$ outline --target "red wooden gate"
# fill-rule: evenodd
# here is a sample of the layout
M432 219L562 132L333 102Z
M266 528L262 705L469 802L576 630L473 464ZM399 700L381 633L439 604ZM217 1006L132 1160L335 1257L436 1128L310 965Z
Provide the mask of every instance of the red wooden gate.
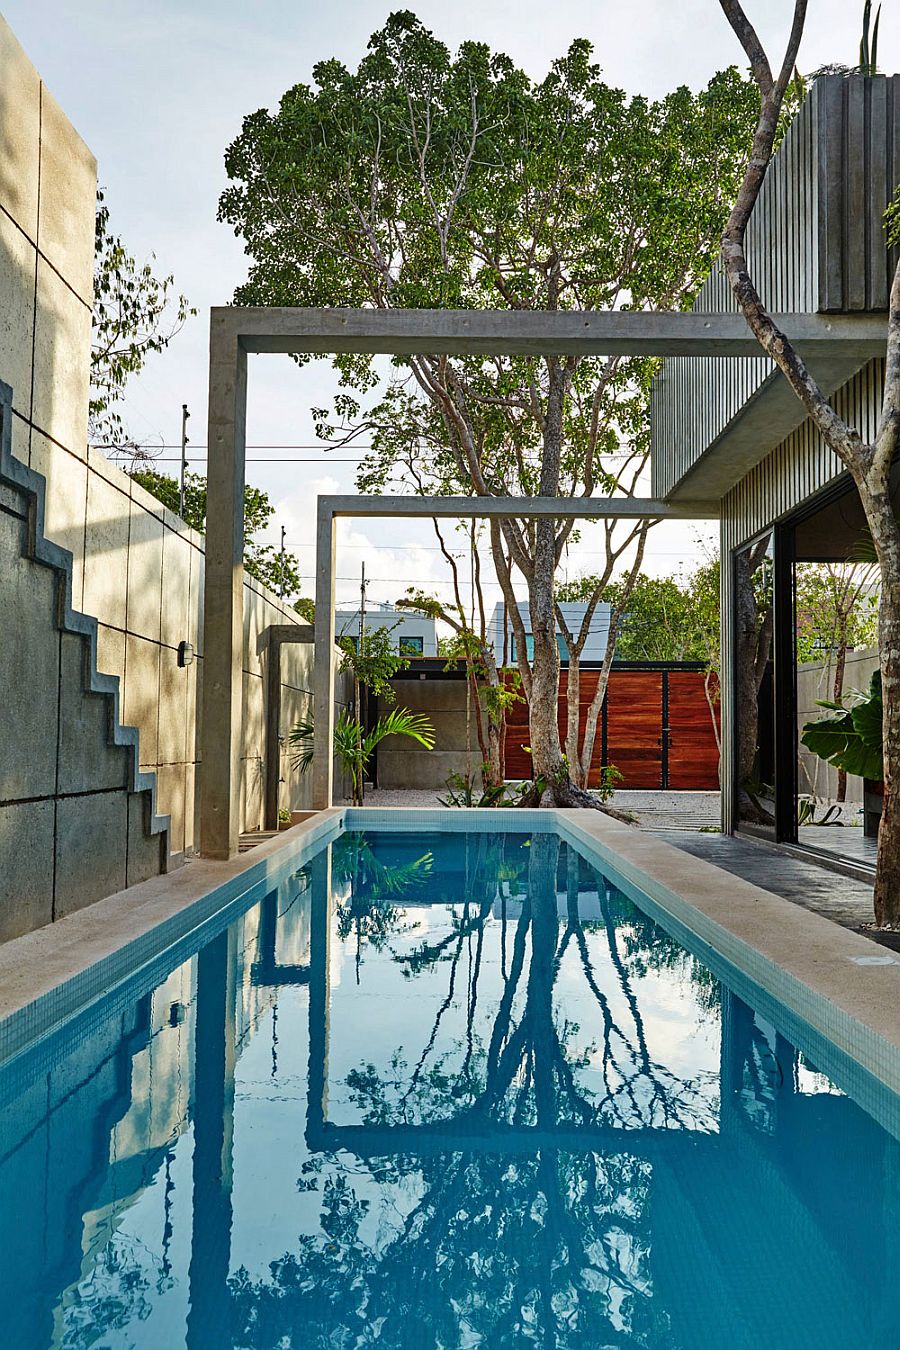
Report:
M593 754L590 785L598 784L601 765L613 764L625 775L620 787L639 789L718 790L718 748L704 683L705 671L664 667L639 669L621 667L611 670ZM506 771L509 778L531 777L531 757L525 748L530 742L527 704L518 702L509 715L506 748ZM579 733L582 737L588 709L600 674L595 670L581 670ZM567 719L567 670L561 672L558 714L560 736L564 743Z

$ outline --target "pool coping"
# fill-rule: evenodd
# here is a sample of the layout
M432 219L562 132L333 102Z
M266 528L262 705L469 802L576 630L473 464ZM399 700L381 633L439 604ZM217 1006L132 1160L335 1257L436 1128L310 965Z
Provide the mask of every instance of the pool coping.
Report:
M4 1063L106 994L111 989L219 915L235 915L275 886L293 866L299 867L318 845L341 832L344 810L337 806L321 811L226 862L194 858L170 873L160 875L109 896L55 922L0 945L0 1064Z
M59 921L0 946L0 1060L5 1062L215 917L239 913L342 828L417 828L459 833L476 824L507 832L557 829L561 837L594 857L628 891L643 895L676 927L687 931L891 1090L900 1092L900 963L872 940L604 814L574 809L500 810L428 808L331 807L227 862L198 860L109 897Z

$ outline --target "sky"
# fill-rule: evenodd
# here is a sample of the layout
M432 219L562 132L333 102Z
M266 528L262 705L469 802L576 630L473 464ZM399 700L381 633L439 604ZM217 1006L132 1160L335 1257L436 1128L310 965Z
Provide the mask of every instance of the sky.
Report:
M333 55L354 66L394 5L362 0L66 0L3 0L1 10L52 92L96 156L113 227L140 262L155 254L157 270L172 274L197 312L165 353L152 359L130 387L123 411L131 436L159 448L178 445L183 402L190 408L191 455L205 468L208 309L228 302L247 272L242 245L216 218L218 197L226 183L222 155L248 112L275 105L286 88L311 78L313 64ZM555 0L454 0L454 4L406 0L408 6L452 48L472 37L503 50L537 79L576 36L589 38L608 82L656 97L681 83L700 88L718 68L741 61L738 46L715 0ZM300 372L286 357L251 357L248 421L248 479L268 492L277 510L270 532L275 539L284 525L288 546L299 556L306 594L312 591L315 497L318 492L354 492L354 462L320 447L282 450L315 442L309 408L326 405L336 385L327 362L315 362ZM403 547L397 544L397 524L344 522L339 533L338 601L358 598L360 563L365 562L371 601L393 601L412 583L444 590L448 574L428 523L403 523ZM832 61L854 62L859 41L863 0L811 0L799 65L805 72ZM652 531L645 569L658 576L688 571L709 552L716 531L696 524L666 524ZM773 54L784 41L792 9L791 0L747 0L747 11ZM900 71L900 0L885 0L878 61L885 71ZM599 560L589 526L564 566L570 576L595 569ZM160 469L177 471L178 449L162 449ZM495 581L485 592L489 604L500 597Z

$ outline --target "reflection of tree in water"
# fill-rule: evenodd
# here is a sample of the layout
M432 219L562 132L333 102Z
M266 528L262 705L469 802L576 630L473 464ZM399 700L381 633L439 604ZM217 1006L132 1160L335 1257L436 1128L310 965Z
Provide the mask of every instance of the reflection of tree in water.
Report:
M707 1128L716 1092L705 1079L681 1080L652 1057L631 980L633 954L621 953L610 893L600 880L601 922L592 926L604 939L617 996L606 993L594 967L596 940L590 942L578 912L578 859L568 856L565 922L557 918L558 838L537 834L529 852L527 884L501 960L500 995L485 1039L474 1032L485 925L496 897L499 838L483 844L479 874L449 933L402 960L414 972L448 965L448 988L414 1066L397 1051L387 1068L365 1063L346 1080L368 1128L397 1136L379 1157L318 1154L306 1164L302 1190L321 1184L321 1231L271 1265L271 1280L254 1281L242 1270L231 1281L235 1342L261 1348L305 1344L419 1346L505 1345L657 1347L674 1345L664 1310L654 1304L649 1266L651 1166L638 1143L648 1129ZM555 1016L552 991L565 955L572 950L599 1020L597 1046L577 1049L578 1025ZM460 978L462 952L468 945L465 1037L449 1051L437 1052L438 1030Z
M619 895L619 906L627 906L627 917L619 929L621 947L630 978L642 979L654 972L676 978L682 986L689 987L701 1010L707 1014L719 1013L721 1006L721 986L715 975L697 958L635 906ZM598 873L597 884L606 890L607 914L613 903L610 884ZM610 951L614 950L615 936L609 933ZM585 925L587 931L592 925Z
M402 914L397 902L410 898L427 883L433 871L433 856L428 852L406 864L386 864L376 856L365 833L347 832L332 845L332 877L336 896L336 923L338 935L344 941L353 933L356 938L357 983L363 946L368 942L377 951L382 950L388 938L402 924Z
M109 1334L115 1331L124 1332L136 1322L146 1321L153 1310L151 1285L159 1289L161 1276L155 1268L158 1260L149 1249L134 1238L119 1233L103 1246L94 1259L89 1274L69 1291L65 1298L62 1316L63 1331L60 1344L72 1350L86 1350L90 1347L108 1344Z

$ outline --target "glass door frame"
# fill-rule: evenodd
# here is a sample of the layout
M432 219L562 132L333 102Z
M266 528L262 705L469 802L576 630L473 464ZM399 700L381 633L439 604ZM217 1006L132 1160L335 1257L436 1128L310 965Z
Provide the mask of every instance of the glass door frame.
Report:
M764 835L753 830L744 830L749 834L776 842L797 843L797 833L797 685L795 651L795 571L794 518L774 523L733 549L729 556L729 578L732 614L737 610L736 561L738 555L768 536L772 537L772 594L773 622L770 658L773 672L773 724L774 830ZM737 709L739 682L736 632L732 630L730 687L733 709ZM740 784L735 771L732 786L732 805L735 833L741 833L740 806ZM731 742L732 762L736 767L739 761L740 718L736 714L732 719Z

